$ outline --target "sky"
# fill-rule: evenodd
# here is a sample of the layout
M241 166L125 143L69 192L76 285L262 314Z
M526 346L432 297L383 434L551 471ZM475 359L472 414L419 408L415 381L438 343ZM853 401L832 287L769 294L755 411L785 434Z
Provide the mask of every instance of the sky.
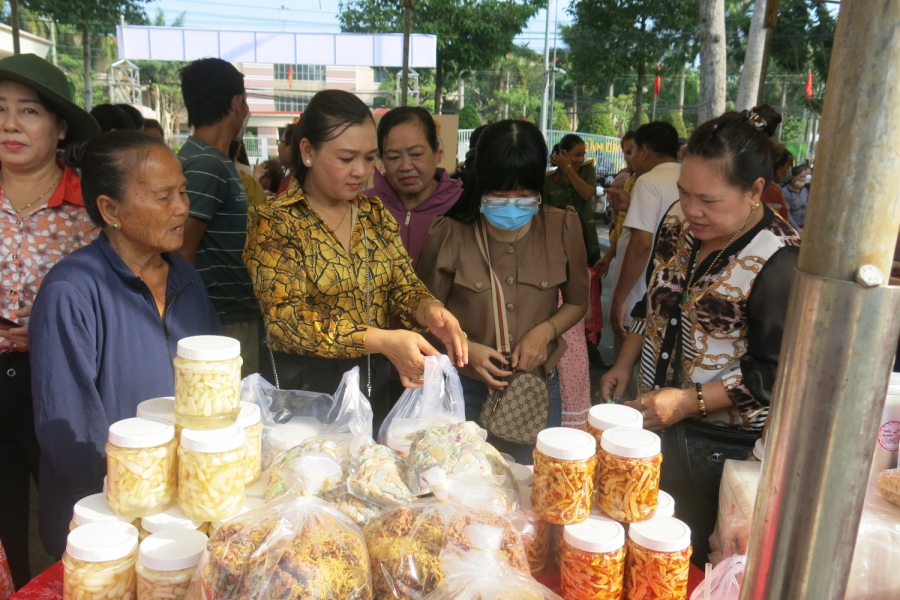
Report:
M338 17L338 0L238 0L161 0L148 4L146 11L152 20L158 8L162 9L168 24L185 10L185 26L195 28L255 30L278 30L302 32L320 32L335 33L340 32ZM517 43L524 44L539 52L543 52L547 10L542 9L530 20L522 34L515 39ZM570 23L571 19L566 12L569 0L555 0L558 26ZM553 25L551 21L551 47L553 39Z

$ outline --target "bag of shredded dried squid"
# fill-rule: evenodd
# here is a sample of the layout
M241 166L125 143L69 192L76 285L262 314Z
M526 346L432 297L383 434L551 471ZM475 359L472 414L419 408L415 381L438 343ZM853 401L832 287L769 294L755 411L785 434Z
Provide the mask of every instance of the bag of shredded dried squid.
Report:
M511 569L520 571L526 577L529 573L529 565L520 535L505 517L470 506L448 495L446 475L438 466L423 474L434 493L434 498L421 499L381 513L366 525L364 532L372 566L374 596L378 600L421 600L436 589L445 578L441 557L441 552L452 547L466 552L474 547L477 541L471 539L469 525L489 526L498 529L500 541L496 551Z

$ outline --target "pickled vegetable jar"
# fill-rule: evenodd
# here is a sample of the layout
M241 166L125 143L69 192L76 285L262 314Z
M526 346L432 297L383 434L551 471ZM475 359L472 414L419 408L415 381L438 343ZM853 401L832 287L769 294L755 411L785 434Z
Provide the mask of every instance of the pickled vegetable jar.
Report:
M661 444L659 436L647 430L631 428L616 428L604 431L598 455L597 496L597 506L608 516L617 521L631 523L645 521L653 517L658 505L658 496L662 456L660 452Z
M586 431L595 437L599 449L603 432L617 427L626 427L639 429L643 427L643 415L640 411L624 405L607 403L595 405L590 409L586 426Z
M261 411L258 405L248 402L240 402L241 410L236 424L244 430L246 451L245 464L245 485L250 486L258 480L261 472L262 448L262 433L263 425L261 419Z
M107 455L107 498L110 506L118 515L132 519L162 512L173 504L177 483L175 430L171 423L157 419L130 418L112 424L109 428L108 442L105 448Z
M63 586L63 600L93 600L99 598L106 600L132 600L135 595L135 565L138 554L138 532L132 524L119 522L105 522L81 526L70 533L67 539L67 546L62 560L64 569Z
M175 424L174 409L175 401L174 397L160 397L143 401L138 404L136 416L139 418L153 418L165 420L171 423Z
M137 600L181 600L186 597L188 586L207 543L207 536L199 531L181 529L152 534L140 543L139 558L135 567L137 584Z
M175 382L175 400L174 411L176 423L184 428L199 430L221 428L235 423L239 413L242 360L240 356L240 342L231 338L216 336L195 336L179 340L177 347L177 356L174 360Z
M690 538L691 532L687 525L674 518L660 516L649 521L629 525L625 585L625 600L682 600L687 598L688 579L692 550Z
M583 431L560 427L545 429L538 434L534 457L534 476L532 488L532 503L534 511L540 518L554 524L563 525L581 522L590 515L596 464L596 441L591 435Z
M139 525L139 536L141 541L153 534L175 530L193 530L204 531L205 522L201 521L195 521L188 518L183 513L176 505L164 512L156 515L141 518Z
M98 493L86 497L80 500L74 505L72 522L70 522L69 529L71 531L80 526L94 523L111 522L122 522L137 525L131 519L117 515L108 504L106 493Z
M235 425L223 429L200 431L188 429L182 430L181 443L178 449L179 465L178 506L187 518L199 521L217 521L226 519L236 513L244 503L246 474L245 465L246 452L244 430Z
M581 523L565 526L560 549L561 575L561 595L568 600L621 600L624 587L625 555L625 530L619 523L604 517L593 516Z

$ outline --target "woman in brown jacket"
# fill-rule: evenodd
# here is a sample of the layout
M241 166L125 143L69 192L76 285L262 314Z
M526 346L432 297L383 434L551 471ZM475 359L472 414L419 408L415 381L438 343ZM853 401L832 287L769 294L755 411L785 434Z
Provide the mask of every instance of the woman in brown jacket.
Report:
M542 203L541 193L548 152L541 132L529 122L508 119L489 126L482 134L462 197L446 215L433 220L416 272L432 293L457 317L469 340L469 364L460 370L468 420L477 420L490 390L506 388L510 370L536 372L549 378L551 400L548 427L561 425L561 405L556 367L567 346L560 336L580 321L588 309L589 287L585 248L578 216L573 208L557 209ZM497 275L505 303L500 309L509 334L507 355L500 352L495 333L491 270ZM530 446L501 447L519 459L531 463ZM484 232L490 265L479 248L478 234ZM564 304L557 305L561 291Z

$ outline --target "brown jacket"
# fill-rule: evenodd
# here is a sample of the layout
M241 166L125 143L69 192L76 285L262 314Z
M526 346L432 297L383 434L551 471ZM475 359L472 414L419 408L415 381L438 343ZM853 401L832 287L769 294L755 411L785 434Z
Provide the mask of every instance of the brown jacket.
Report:
M586 253L578 215L571 207L564 210L544 205L527 234L515 243L500 242L488 235L491 263L503 286L511 338L510 351L532 329L553 316L557 310L560 290L564 302L576 305L586 304L589 300L589 277L586 267ZM479 250L475 235L475 226L444 217L438 217L432 222L416 272L422 281L459 321L471 341L496 348L489 269ZM561 336L548 347L548 358L543 367L545 374L552 372L567 347ZM480 379L468 365L461 371L469 378Z

